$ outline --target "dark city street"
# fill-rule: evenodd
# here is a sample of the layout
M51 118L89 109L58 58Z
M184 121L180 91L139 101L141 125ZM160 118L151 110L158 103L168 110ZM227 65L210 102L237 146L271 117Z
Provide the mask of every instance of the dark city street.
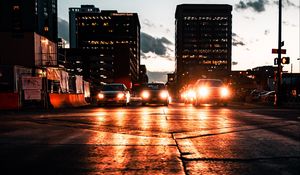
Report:
M300 170L300 111L295 109L272 109L236 104L232 104L227 107L205 106L196 107L179 103L172 103L167 107L152 105L146 107L134 106L124 108L118 107L110 107L104 108L90 107L75 109L66 109L35 112L31 111L5 112L0 115L0 156L1 174L297 174Z
M175 0L108 0L104 1L88 0L0 0L0 175L137 175L300 175L300 7L299 0Z

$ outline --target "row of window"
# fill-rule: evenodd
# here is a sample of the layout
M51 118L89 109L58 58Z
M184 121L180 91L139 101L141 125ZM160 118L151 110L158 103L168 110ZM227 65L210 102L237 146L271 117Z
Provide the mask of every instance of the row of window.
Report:
M223 60L224 59L224 55L223 54L215 55L203 55L199 54L201 55L195 54L186 54L182 55L182 58L185 59L206 59L210 58L210 60L215 59L219 60ZM214 58L211 58L212 57Z
M226 53L229 51L226 49L198 49L197 51L198 53L207 54L218 53L216 54L222 53ZM185 49L184 48L183 53L189 53L192 51L188 49Z
M187 48L192 48L190 47L199 48L226 48L228 47L227 43L206 43L208 44L204 43L186 43L182 45L184 46L182 47Z
M184 19L182 20L205 20L209 21L213 20L213 21L217 20L219 21L224 20L228 20L228 17L226 16L217 16L213 17L209 16L201 16L197 17L193 16L187 16L182 18Z
M80 21L80 19L86 20L97 19L103 19L101 20L107 19L111 19L111 17L109 16L84 16L80 17L81 16L77 17Z
M136 44L136 41L129 41L125 40L119 41L102 41L92 40L88 40L90 41L85 41L82 43L87 43L91 45L113 45L114 43L117 44Z
M184 26L206 26L204 27L208 26L217 27L215 26L220 26L225 27L223 26L227 26L230 24L226 21L224 22L185 22Z
M80 26L101 26L108 27L111 25L109 24L111 23L107 22L100 23L96 21L90 21L86 22L81 22L77 24ZM115 24L115 26L127 27L131 25L128 23L124 23L122 24Z
M207 32L211 31L215 32L222 31L229 31L229 28L225 27L213 27L215 26L205 27L191 26L187 26L182 29L187 32L192 31L197 31L202 32L209 31Z

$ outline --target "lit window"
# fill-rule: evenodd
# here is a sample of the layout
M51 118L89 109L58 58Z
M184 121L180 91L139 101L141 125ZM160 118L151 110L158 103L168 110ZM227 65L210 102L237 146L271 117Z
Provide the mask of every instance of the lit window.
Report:
M16 5L14 7L13 5L13 10L16 11L20 10L20 6Z

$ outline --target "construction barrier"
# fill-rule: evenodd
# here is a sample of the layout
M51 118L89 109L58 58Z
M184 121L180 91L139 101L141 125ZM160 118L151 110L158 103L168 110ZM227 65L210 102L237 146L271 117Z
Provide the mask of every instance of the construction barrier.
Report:
M20 107L19 102L19 98L18 93L0 93L0 110L8 110L19 109Z
M49 93L50 101L51 105L55 108L73 107L76 107L88 105L88 104L85 100L84 94L59 94L51 93L50 95Z

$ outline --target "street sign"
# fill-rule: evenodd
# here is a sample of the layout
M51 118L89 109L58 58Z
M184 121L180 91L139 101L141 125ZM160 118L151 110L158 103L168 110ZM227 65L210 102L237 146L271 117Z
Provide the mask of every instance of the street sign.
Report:
M290 57L282 57L281 60L281 64L289 64L290 62ZM274 65L278 65L278 58L274 58Z
M278 54L278 49L272 49L272 54ZM281 49L281 54L286 54L286 49Z

